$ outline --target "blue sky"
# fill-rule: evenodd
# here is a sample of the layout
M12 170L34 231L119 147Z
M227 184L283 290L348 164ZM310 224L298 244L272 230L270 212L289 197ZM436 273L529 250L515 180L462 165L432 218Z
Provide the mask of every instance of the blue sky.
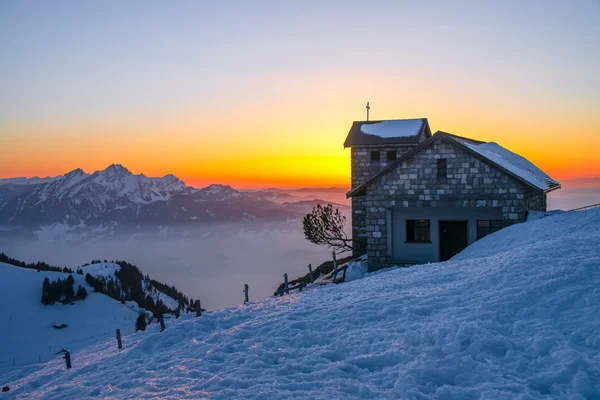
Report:
M592 0L571 1L423 1L355 1L333 2L311 1L179 1L175 2L153 1L2 1L0 11L0 142L20 152L26 140L54 140L61 135L97 138L99 126L110 120L110 129L130 139L149 129L148 125L164 127L185 121L185 127L175 127L172 135L188 145L213 146L215 138L186 143L186 131L210 136L205 130L229 134L236 141L257 133L244 127L274 118L295 122L312 118L315 124L302 127L311 141L323 135L319 128L338 120L330 129L348 125L352 119L361 119L365 100L372 101L374 117L427 116L433 117L440 129L462 129L471 132L475 125L488 124L495 132L501 113L518 113L516 121L533 114L536 124L566 110L554 126L565 126L570 119L583 119L596 129L600 123L594 116L600 105L600 2ZM274 122L265 128L271 144L282 128ZM240 114L239 129L217 123ZM35 168L59 172L51 162ZM295 130L288 139L297 147ZM453 121L458 118L472 118L471 123ZM422 97L419 88L431 95ZM210 121L208 128L199 121ZM519 125L520 130L532 128Z

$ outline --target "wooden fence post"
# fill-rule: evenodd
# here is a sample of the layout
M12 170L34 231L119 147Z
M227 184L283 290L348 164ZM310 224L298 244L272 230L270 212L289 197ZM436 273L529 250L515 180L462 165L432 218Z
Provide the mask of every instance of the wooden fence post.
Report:
M249 301L249 296L248 291L249 289L248 284L245 284L244 287L245 298L244 303L248 303Z
M308 265L309 273L310 283L314 283L313 273L311 264Z
M201 305L200 300L196 300L195 305L196 313L196 317L200 317L202 313L201 310Z
M338 275L337 267L337 263L335 251L332 251L333 265L333 275L332 282L335 283L336 283L337 273Z
M66 368L69 369L71 368L71 356L69 352L67 352L69 351L65 352L64 357L66 364Z
M165 330L165 326L164 317L161 315L159 318L159 320L161 328L161 332L163 332Z
M116 334L118 349L122 349L122 343L120 329L116 329Z
M284 273L284 291L283 289L282 296L284 293L289 294L288 283L288 277L287 273Z

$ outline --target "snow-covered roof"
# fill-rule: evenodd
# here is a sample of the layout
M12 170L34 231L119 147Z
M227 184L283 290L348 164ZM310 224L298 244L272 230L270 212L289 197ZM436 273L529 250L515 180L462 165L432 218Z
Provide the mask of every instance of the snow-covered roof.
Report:
M363 183L346 194L348 198L360 193L380 176L386 174L430 145L432 141L444 138L451 140L461 146L486 162L508 173L532 187L545 192L555 189L560 188L560 183L554 180L533 164L523 157L516 154L506 149L494 142L487 143L439 131L429 139L416 147L372 176Z
M548 190L559 185L559 183L553 179L532 163L523 157L510 151L494 142L480 143L461 138L451 136L452 139L457 141L476 153L488 160L510 172L535 187L543 191Z
M371 121L355 121L351 128L343 147L381 145L418 145L423 134L427 138L431 136L431 132L426 118L419 118L417 119L405 119L393 120Z
M372 124L366 123L362 124L361 131L366 134L373 135L383 138L405 137L416 136L419 134L423 121L422 119L407 119L405 120L390 120L377 122Z

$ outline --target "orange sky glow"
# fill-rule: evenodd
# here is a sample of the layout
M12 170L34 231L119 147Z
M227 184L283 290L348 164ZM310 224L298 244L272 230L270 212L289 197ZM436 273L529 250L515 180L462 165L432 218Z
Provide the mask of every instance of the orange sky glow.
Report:
M372 120L427 117L432 129L497 143L522 155L557 180L600 177L600 49L597 5L543 2L519 5L498 2L457 7L441 1L434 7L401 2L364 8L360 2L350 2L343 9L330 5L269 3L269 8L251 7L239 2L235 7L187 3L188 12L157 3L144 11L132 4L115 3L108 19L97 18L96 4L86 7L73 3L59 14L52 6L20 7L17 3L0 5L0 54L11 54L0 66L0 178L23 176L55 176L79 168L90 173L116 163L148 176L175 175L196 188L217 182L243 188L350 185L350 151L342 145L353 120L365 120L365 103L370 100ZM158 23L165 28L157 34ZM357 30L356 19L363 21Z

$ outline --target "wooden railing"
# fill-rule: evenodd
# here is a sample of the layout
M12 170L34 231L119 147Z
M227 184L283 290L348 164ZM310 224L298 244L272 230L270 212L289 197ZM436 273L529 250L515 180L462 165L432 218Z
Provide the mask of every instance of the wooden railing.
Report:
M573 209L569 210L570 211L582 211L598 207L600 207L600 203L596 203L598 204L594 204L586 206Z
M307 285L303 283L300 283L293 286L289 286L287 273L285 273L284 276L284 284L282 288L278 290L274 293L274 296L282 296L285 294L289 294L290 291L295 290L299 290L299 292L302 292L302 289Z

